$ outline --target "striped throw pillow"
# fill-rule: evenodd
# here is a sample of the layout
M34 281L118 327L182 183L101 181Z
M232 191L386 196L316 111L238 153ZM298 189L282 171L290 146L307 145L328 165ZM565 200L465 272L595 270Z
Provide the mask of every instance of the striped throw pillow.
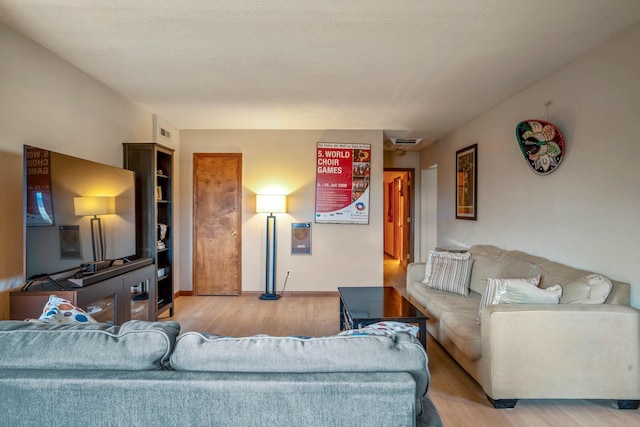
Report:
M422 281L423 284L428 285L430 281L433 262L434 258L440 257L458 259L469 259L472 254L465 252L453 252L438 250L430 250L425 265L425 275Z
M431 274L427 286L430 288L460 295L469 296L469 286L473 261L469 252L462 254L456 254L456 256L435 256L432 260Z

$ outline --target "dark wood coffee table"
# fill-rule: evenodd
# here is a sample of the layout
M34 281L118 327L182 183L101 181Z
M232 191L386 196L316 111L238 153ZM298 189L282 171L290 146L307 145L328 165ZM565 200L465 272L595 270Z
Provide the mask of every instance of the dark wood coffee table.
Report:
M420 328L418 338L426 350L426 321L428 317L417 308L393 287L338 287L340 298L340 330L355 329L383 321L394 321L413 324L417 324Z

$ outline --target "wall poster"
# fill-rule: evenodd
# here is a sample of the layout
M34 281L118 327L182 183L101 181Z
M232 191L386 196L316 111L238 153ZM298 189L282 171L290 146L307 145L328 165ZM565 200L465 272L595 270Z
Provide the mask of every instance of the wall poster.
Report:
M28 146L26 146L24 151L26 170L26 226L50 226L54 225L54 216L52 200L52 193L51 174L50 170L51 164L50 151Z
M371 160L371 144L325 143L318 143L316 158L316 196L315 223L369 224L369 191Z

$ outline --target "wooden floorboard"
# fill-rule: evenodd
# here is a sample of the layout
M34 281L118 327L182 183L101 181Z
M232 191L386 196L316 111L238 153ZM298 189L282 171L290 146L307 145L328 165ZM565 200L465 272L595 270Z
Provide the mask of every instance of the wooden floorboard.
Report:
M532 426L539 427L563 427L604 426L617 427L640 426L640 410L618 410L613 401L605 400L520 400L514 409L496 410L489 404L481 388L429 335L427 343L429 359L429 368L432 376L429 393L446 426L477 426L506 427ZM277 301L261 301L255 293L235 297L231 296L181 296L175 300L175 314L171 319L166 312L160 320L173 320L180 323L182 332L197 331L227 336L248 336L258 334L281 336L328 336L339 332L339 300L337 294L325 293L314 295L307 293L286 294ZM396 260L386 259L384 280L386 286L394 286L406 294L405 273Z

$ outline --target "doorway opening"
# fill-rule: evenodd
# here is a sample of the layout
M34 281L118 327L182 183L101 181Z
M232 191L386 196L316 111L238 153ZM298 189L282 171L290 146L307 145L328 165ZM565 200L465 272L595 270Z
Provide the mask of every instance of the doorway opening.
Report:
M413 236L414 194L414 169L402 168L384 168L384 175L384 243L385 265L391 260L395 261L406 270L407 265L414 260Z

